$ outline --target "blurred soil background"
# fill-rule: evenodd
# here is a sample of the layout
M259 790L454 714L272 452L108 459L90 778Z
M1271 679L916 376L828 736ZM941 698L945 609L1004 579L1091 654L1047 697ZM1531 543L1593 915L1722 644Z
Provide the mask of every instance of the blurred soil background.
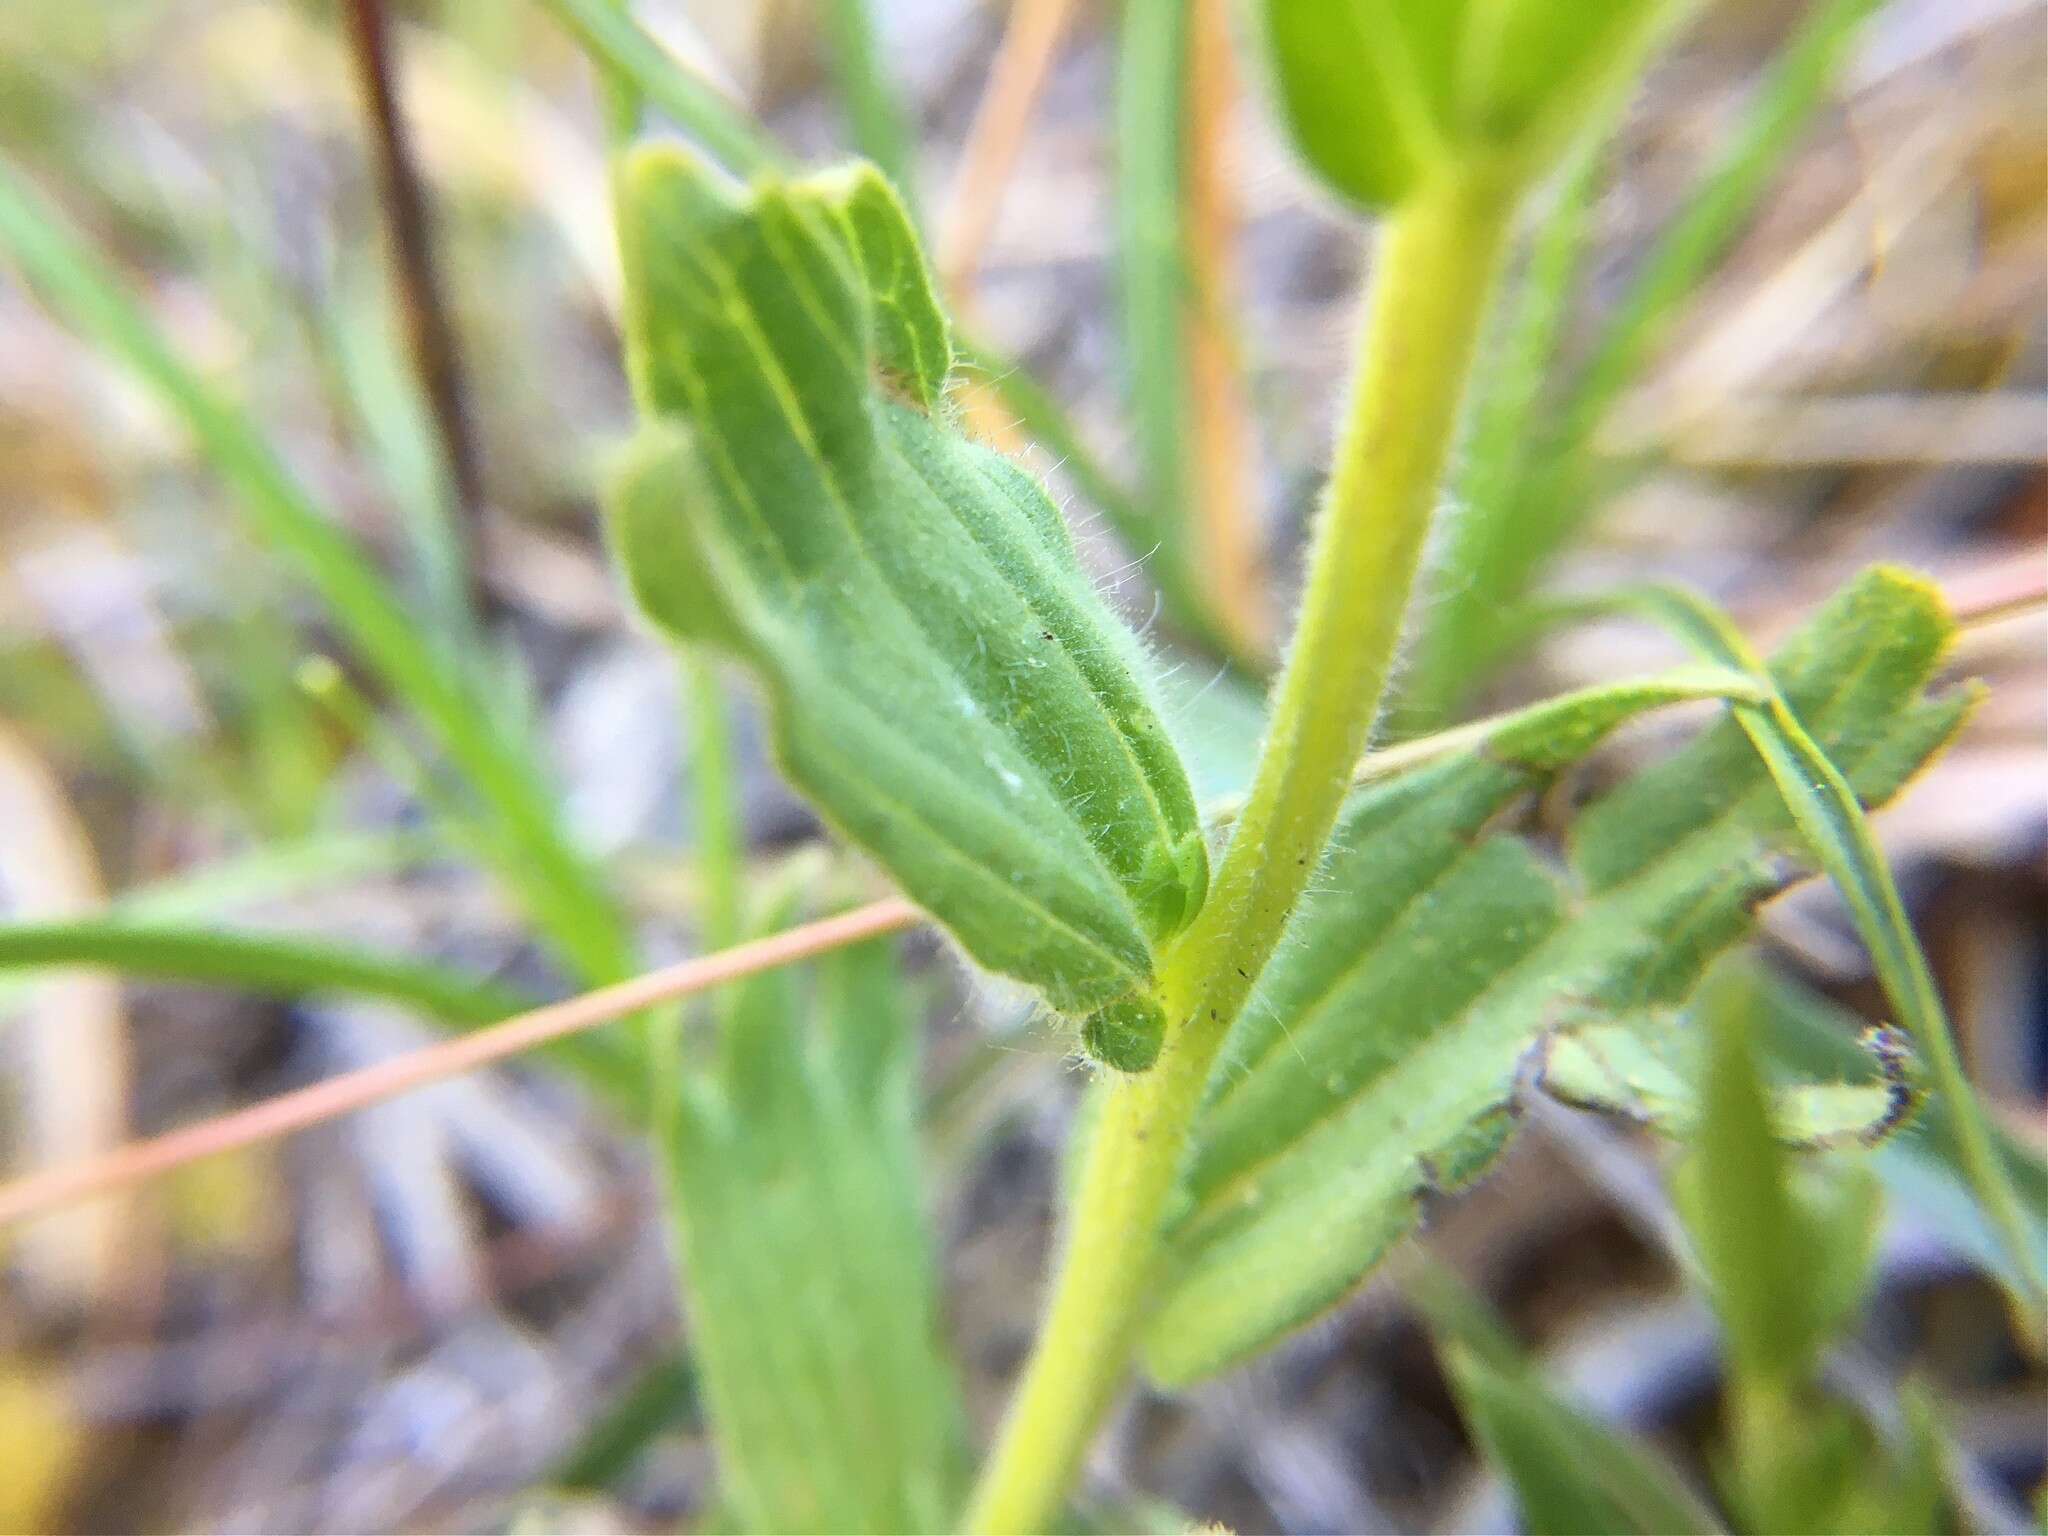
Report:
M570 821L624 887L657 960L693 950L681 701L674 658L624 611L590 502L596 464L626 429L599 106L583 56L534 6L413 3L394 8L390 43L462 369L451 402L475 445L451 508L396 289L378 167L340 6L273 0L108 0L0 5L0 141L106 250L172 337L253 410L293 467L409 587L425 627L467 588L485 617L479 665L521 655ZM670 1261L641 1151L541 1063L465 1078L0 1236L0 1444L57 1468L51 1523L81 1530L659 1529L707 1508L713 1469L677 1365L646 1395L667 1426L618 1466L564 1462L679 1343ZM2042 581L2047 540L2048 12L2037 0L1897 0L1880 8L1758 213L1600 427L1599 448L1649 466L1595 512L1556 579L1580 588L1657 575L1701 585L1767 639L1871 559L1914 564L1976 615L1953 662L1991 687L1962 740L1880 822L1981 1084L2037 1145L2048 1072L2048 744L2041 612L1998 613ZM90 913L112 899L441 958L543 990L562 987L483 878L435 832L415 741L301 675L337 642L185 437L120 369L56 324L0 269L0 917ZM1050 388L1112 469L1133 469L1115 305L1111 8L1091 0L877 0L881 52L915 127L917 196L976 329ZM1135 1527L1159 1497L1250 1531L1501 1529L1509 1511L1471 1452L1394 1273L1266 1361L1178 1401L1138 1397L1091 1462L1086 1495L1108 1527ZM1428 1244L1492 1297L1576 1391L1700 1465L1716 1390L1713 1326L1668 1259L1654 1148L1612 1127L1547 1109L1493 1179L1434 1212ZM68 975L0 979L0 1125L11 1170L74 1158L417 1045L429 1032L396 1009ZM1360 272L1348 225L1291 164L1243 52L1210 126L1223 137L1219 226L1237 303L1222 342L1244 371L1241 449L1215 470L1252 488L1241 540L1251 629L1286 611L1303 521L1324 465ZM1056 1157L1081 1079L1056 1043L919 939L931 991L932 1164L950 1333L984 1432L1029 1339L1052 1216ZM1885 1237L1881 1292L1836 1371L1841 1389L1879 1403L1911 1376L1950 1402L1975 1520L2009 1526L2042 1480L2048 1396L1965 1257L1905 1212ZM1592 261L1564 330L1566 357L1686 197L1801 5L1721 0L1637 97L1594 203ZM752 107L800 160L844 153L849 137L807 0L643 0L645 24ZM960 172L1010 8L1067 17L1007 174ZM1768 909L1765 944L1783 965L1872 1018L1880 996L1832 894L1811 884ZM1481 703L1493 707L1667 660L1639 631L1595 626L1530 651ZM817 830L766 764L749 717L742 735L747 822L757 860L787 864ZM1054 459L1028 446L1135 620L1156 617L1143 557L1116 544ZM1631 733L1610 760L1655 751L1677 724Z

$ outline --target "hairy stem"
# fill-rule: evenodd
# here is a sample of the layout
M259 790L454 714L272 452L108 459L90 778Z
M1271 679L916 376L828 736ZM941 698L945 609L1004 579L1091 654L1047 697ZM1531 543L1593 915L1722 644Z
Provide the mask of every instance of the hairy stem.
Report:
M1095 1134L1041 1335L970 1510L969 1526L980 1531L1040 1531L1054 1518L1102 1415L1125 1377L1157 1258L1159 1226L1217 1050L1273 950L1324 849L1378 709L1427 534L1483 316L1519 187L1513 176L1463 165L1418 189L1384 224L1348 412L1314 535L1305 600L1250 796L1200 917L1166 957L1161 984L1171 1024L1162 1056L1151 1072L1113 1084Z

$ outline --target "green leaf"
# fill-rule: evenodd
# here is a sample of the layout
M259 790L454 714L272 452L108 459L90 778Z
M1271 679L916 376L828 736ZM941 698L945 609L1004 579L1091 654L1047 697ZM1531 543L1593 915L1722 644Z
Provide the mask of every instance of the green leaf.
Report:
M1150 989L1155 948L1190 920L1206 892L1206 850L1188 781L1144 685L1138 646L1089 589L1058 511L1028 476L950 430L941 409L951 355L912 232L884 182L866 167L741 192L687 153L655 147L635 153L620 171L633 369L660 420L633 449L612 502L615 544L641 607L674 637L715 645L745 663L766 695L781 766L833 824L870 853L983 965L1039 988L1057 1009L1078 1014Z
M1507 1368L1488 1361L1464 1345L1453 1343L1442 1350L1448 1376L1470 1428L1487 1458L1512 1483L1524 1530L1531 1536L1623 1536L1715 1531L1721 1528L1669 1468L1637 1441L1595 1418L1549 1387L1538 1371L1526 1364Z
M898 1532L943 1529L957 1511L965 1469L963 1423L952 1375L939 1347L931 1246L922 1218L917 1127L915 1020L886 944L868 944L834 955L817 967L815 989L802 986L808 971L784 971L748 986L736 1001L721 1072L687 1085L672 1141L671 1184L681 1236L686 1303L727 1500L741 1530Z
M1514 1092L1550 1033L1681 1004L1711 960L1748 933L1753 908L1802 874L1803 841L1738 723L1724 719L1675 756L1628 779L1588 807L1568 838L1562 869L1502 820L1629 713L1597 693L1490 727L1459 752L1369 785L1350 800L1317 888L1223 1050L1166 1238L1169 1263L1145 1340L1149 1367L1164 1382L1184 1382L1240 1360L1339 1300L1415 1222L1417 1196L1477 1175L1510 1134ZM1880 570L1858 579L1784 646L1773 678L1870 804L1885 800L1958 726L1972 695L1922 696L1949 630L1925 584Z
M1673 1137L1690 1138L1701 1120L1694 1044L1687 1030L1691 1019L1661 1012L1569 1028L1552 1037L1542 1057L1541 1078L1543 1089L1564 1102L1621 1116ZM1809 1081L1777 1086L1772 1093L1771 1120L1786 1145L1808 1150L1879 1145L1905 1126L1918 1110L1922 1090L1906 1069L1907 1042L1894 1030L1872 1030L1859 1080Z
M1929 1060L1936 1089L1949 1101L1956 1120L1959 1151L2024 1283L2015 1294L2034 1333L2048 1342L2048 1279L2038 1250L2030 1246L2026 1213L1997 1151L1990 1127L1961 1062L1937 986L1854 785L1812 736L1786 693L1773 689L1761 702L1736 702L1732 713L1768 770L1814 858L1828 874L1849 908L1893 1010ZM1642 611L1672 628L1713 663L1746 670L1766 682L1767 676L1732 623L1705 601L1679 588L1648 588L1599 602L1595 607ZM1948 621L1937 592L1921 584L1922 631L1945 629ZM1908 584L1915 579L1894 572L1893 583Z
M1264 0L1262 8L1283 113L1300 153L1331 187L1359 206L1382 209L1405 199L1418 183L1450 163L1487 159L1508 162L1521 177L1541 171L1542 161L1632 73L1646 50L1683 7L1666 0Z
M1939 1097L1927 1097L1903 1134L1890 1137L1871 1154L1870 1162L1894 1198L1931 1224L1945 1240L2017 1291L2027 1278L1975 1197L1960 1153L1952 1108ZM1768 1043L1771 1057L1808 1076L1844 1075L1857 1069L1863 1020L1800 985L1757 964L1731 964L1718 968L1703 990L1726 989L1756 1018L1759 1037ZM2027 1225L2026 1253L2048 1252L2048 1161L2040 1149L2002 1130L1995 1130L1998 1152L2021 1199Z

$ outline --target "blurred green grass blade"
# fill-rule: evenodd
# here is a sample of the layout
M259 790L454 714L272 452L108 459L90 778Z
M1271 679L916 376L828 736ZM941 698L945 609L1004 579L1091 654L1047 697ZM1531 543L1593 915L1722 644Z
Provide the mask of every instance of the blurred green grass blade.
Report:
M1457 512L1446 521L1445 552L1431 577L1435 598L1421 610L1425 626L1399 689L1399 719L1407 730L1430 730L1453 708L1499 615L1479 594L1483 573L1502 562L1496 547L1524 537L1516 515L1540 432L1535 429L1558 351L1559 336L1589 240L1591 210L1607 143L1605 133L1588 136L1566 167L1532 236L1521 281L1503 294L1497 341L1477 379L1471 424L1448 502Z
M1518 1338L1495 1308L1445 1260L1438 1257L1427 1245L1417 1244L1398 1268L1398 1281L1402 1294L1440 1348L1452 1344L1498 1371L1512 1371L1524 1364L1524 1352Z
M1676 1183L1680 1210L1713 1298L1735 1375L1803 1384L1823 1342L1807 1327L1807 1312L1798 1300L1807 1293L1812 1256L1789 1187L1790 1158L1772 1122L1767 1093L1749 1039L1747 1014L1716 999L1704 1012L1704 1067L1700 1088L1701 1107L1690 1157Z
M884 173L898 190L915 223L918 218L915 137L902 97L881 54L875 13L869 0L820 0L828 55L856 150Z
M1610 314L1588 358L1550 421L1523 417L1520 435L1536 447L1520 454L1505 506L1474 498L1475 526L1454 529L1440 609L1423 650L1421 679L1416 686L1418 721L1454 707L1461 692L1509 647L1498 620L1578 531L1599 502L1603 482L1588 458L1590 440L1611 406L1641 372L1672 318L1743 229L1839 73L1861 24L1881 0L1820 0L1770 66L1719 156L1661 236ZM1475 442L1475 470L1490 473L1492 449ZM1562 242L1572 235L1568 224L1552 231Z
M223 929L159 917L116 915L60 922L0 925L0 971L6 980L38 970L86 966L153 980L220 986L280 997L344 994L398 1003L458 1029L493 1023L534 1007L532 996L435 964L289 935ZM625 1110L638 1107L642 1082L607 1040L583 1036L543 1048Z
M1481 1453L1511 1484L1526 1532L1534 1533L1623 1532L1715 1532L1723 1528L1674 1468L1627 1431L1598 1419L1550 1384L1492 1307L1446 1265L1419 1254L1404 1281L1404 1291L1434 1336L1447 1379Z
M1668 1533L1710 1533L1723 1529L1671 1468L1635 1439L1589 1414L1547 1384L1537 1369L1527 1364L1506 1368L1457 1341L1441 1346L1446 1373L1462 1411L1488 1462L1505 1476L1513 1490L1523 1530L1531 1536L1664 1536Z
M549 939L586 981L615 980L631 969L631 944L600 880L562 835L551 796L533 762L504 737L466 682L459 662L421 641L418 623L350 538L326 518L245 415L186 366L103 263L12 165L0 161L0 243L58 315L131 371L194 437L208 462L235 492L263 541L291 561L357 651L428 728L492 812L497 871L544 928Z
M1860 1452L1868 1432L1837 1405L1813 1395L1822 1354L1864 1300L1872 1273L1883 1207L1879 1185L1865 1162L1817 1160L1795 1167L1776 1134L1748 1010L1717 996L1704 1011L1703 1110L1691 1150L1673 1178L1673 1193L1722 1328L1730 1363L1724 1400L1732 1454L1725 1475L1731 1501L1753 1529L1774 1530L1841 1530L1832 1517L1856 1482L1877 1481Z
M701 1413L699 1371L687 1353L679 1352L665 1356L644 1372L621 1400L597 1417L597 1421L549 1480L556 1487L605 1491L630 1472L641 1454L660 1436L698 1427Z
M407 1003L451 1024L478 1025L507 1017L533 1005L532 998L439 966L300 938L201 927L170 921L118 917L42 923L0 925L0 970L89 966L152 979L214 984L277 995L343 992Z
M417 834L380 832L327 835L268 845L118 893L103 919L109 924L209 928L218 923L224 912L288 899L309 889L359 878L390 876L433 857L433 845ZM0 1005L31 984L25 975L0 975Z
M1932 1066L1936 1088L1950 1102L1964 1160L1978 1193L2006 1243L2014 1267L2028 1276L2018 1297L2035 1332L2048 1339L2048 1256L2033 1246L2023 1205L1996 1150L1986 1115L1962 1065L1939 989L1907 915L1889 867L1853 785L1816 741L1781 692L1774 687L1763 704L1735 704L1734 711L1817 859L1847 904L1898 1022L1914 1039ZM1673 630L1710 660L1767 679L1768 673L1727 618L1698 596L1682 589L1658 587L1619 593L1589 606L1645 614ZM1934 588L1922 582L1919 622L1947 630L1950 623ZM1893 579L1904 584L1915 580L1899 572Z
M1419 1201L1431 1191L1456 1189L1483 1173L1513 1133L1515 1096L1542 1079L1543 1043L1570 1029L1680 1006L1713 960L1750 933L1756 906L1804 874L1804 841L1740 724L1723 718L1674 755L1622 780L1587 807L1570 833L1564 862L1513 830L1507 815L1632 715L1673 697L1647 680L1552 703L1448 736L1459 748L1371 780L1348 801L1316 888L1221 1052L1165 1237L1166 1262L1144 1342L1148 1368L1166 1384L1189 1382L1244 1358L1333 1305L1416 1224ZM1971 700L1967 691L1927 696L1949 629L1921 584L1878 570L1851 583L1778 651L1772 674L1871 803L1883 801L1953 734ZM1747 709L1760 687L1736 675L1730 695Z
M313 319L366 454L389 494L406 537L434 636L450 656L475 656L480 635L470 599L469 556L462 540L452 474L415 373L402 357L388 320L394 307L381 278L367 277L343 282L336 304L319 308Z
M542 7L573 35L606 75L624 78L652 106L693 137L730 170L747 176L773 167L781 157L744 111L709 83L689 70L628 14L618 0L538 0Z
M120 918L157 921L196 920L217 915L224 909L245 908L285 899L311 889L361 879L388 877L433 860L437 851L433 839L410 830L354 831L350 830L271 843L120 892L113 904Z
M1714 166L1687 197L1613 311L1563 413L1564 451L1578 452L1615 399L1638 374L1679 304L1696 289L1750 218L1836 78L1862 23L1880 7L1884 0L1818 0L1795 35L1774 58Z
M703 888L700 919L706 949L724 949L739 942L743 925L743 891L745 868L745 832L730 733L729 707L717 666L709 656L694 653L684 658L684 682L688 698L692 828L698 875Z
M1191 415L1184 315L1187 286L1186 251L1182 214L1190 33L1189 6L1182 0L1126 0L1120 23L1115 111L1117 264L1125 373L1142 478L1145 519L1152 542L1171 549L1175 564L1190 564L1192 501L1188 493L1186 436Z
M673 1133L671 1185L682 1242L685 1299L725 1495L742 1529L898 1532L949 1529L964 1484L964 1422L951 1370L940 1349L931 1244L923 1218L916 1112L917 1022L888 944L866 944L740 990L725 1063L716 1080L690 1082Z

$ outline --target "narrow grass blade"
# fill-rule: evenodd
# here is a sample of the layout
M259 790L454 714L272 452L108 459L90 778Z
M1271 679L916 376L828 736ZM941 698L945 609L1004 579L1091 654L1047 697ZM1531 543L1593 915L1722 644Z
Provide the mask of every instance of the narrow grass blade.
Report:
M1432 1332L1448 1379L1479 1448L1513 1487L1525 1530L1531 1533L1641 1532L1646 1534L1720 1531L1721 1525L1674 1468L1629 1433L1597 1418L1552 1386L1490 1305L1444 1265L1422 1257L1406 1280L1404 1290Z
M0 161L0 244L64 320L131 370L192 435L211 465L237 494L258 535L292 562L357 650L430 730L492 813L497 870L583 978L609 980L630 971L631 944L598 877L564 837L556 821L553 799L531 759L507 740L464 680L459 662L422 642L414 619L353 541L325 516L244 414L185 364L102 262L13 167Z
M1480 480L1471 492L1467 527L1454 524L1440 607L1420 654L1414 697L1418 725L1455 706L1458 695L1511 644L1498 620L1578 531L1601 498L1602 483L1588 457L1591 438L1612 405L1641 372L1679 309L1742 230L1838 74L1858 30L1880 0L1822 0L1772 64L1721 153L1631 281L1554 415L1500 423L1533 447L1517 450L1509 480L1495 485L1496 455L1484 417L1474 441L1472 463ZM1569 267L1574 215L1567 199L1539 240L1560 245L1531 265L1531 276L1552 260ZM1505 363L1511 375L1522 359L1512 350Z
M700 1372L688 1354L679 1352L665 1356L644 1372L622 1399L602 1414L548 1481L557 1488L603 1491L628 1474L639 1457L658 1436L697 1427L702 1412Z
M1175 563L1186 564L1190 539L1186 433L1189 416L1189 381L1183 319L1187 289L1182 204L1190 29L1189 8L1182 0L1133 0L1122 9L1116 93L1117 264L1126 374L1149 524L1154 540L1172 549Z
M196 1160L275 1139L447 1078L561 1042L682 998L918 924L923 915L901 899L889 898L711 955L704 955L523 1013L448 1039L120 1149L91 1162L48 1169L0 1186L0 1227L93 1195L153 1178ZM628 1107L645 1107L644 1074L636 1064L627 1070Z
M1713 1298L1733 1374L1803 1384L1822 1342L1807 1305L1814 1256L1791 1187L1792 1156L1782 1144L1770 1112L1769 1096L1750 1043L1748 1014L1716 997L1704 1010L1699 1114L1687 1162L1680 1168L1676 1191L1688 1234Z
M1461 1343L1443 1345L1442 1358L1458 1402L1488 1461L1508 1478L1528 1536L1673 1536L1677 1533L1710 1533L1723 1529L1671 1469L1635 1439L1589 1414L1555 1390L1528 1364L1503 1369Z
M915 168L915 136L903 102L880 53L875 13L869 0L823 0L822 15L835 79L856 150L889 177L916 221L918 208Z
M767 169L780 159L776 150L745 114L709 83L687 69L613 0L539 0L540 5L571 33L607 74L622 76L655 108L675 122L729 169L744 175Z
M1715 165L1683 202L1674 222L1661 236L1612 313L1563 413L1562 434L1566 453L1577 452L1623 389L1637 376L1672 315L1741 232L1837 76L1861 25L1884 0L1819 0L1793 38L1771 64Z
M375 997L416 1007L445 1022L471 1026L506 1017L532 1005L531 999L493 983L430 964L299 938L207 928L166 921L115 918L0 926L0 970L86 966L154 979L210 984L285 996L338 992Z
M119 892L113 899L114 914L121 920L196 923L232 909L248 910L305 892L358 880L389 877L432 862L440 852L433 838L411 830L321 832L299 839L265 844Z

